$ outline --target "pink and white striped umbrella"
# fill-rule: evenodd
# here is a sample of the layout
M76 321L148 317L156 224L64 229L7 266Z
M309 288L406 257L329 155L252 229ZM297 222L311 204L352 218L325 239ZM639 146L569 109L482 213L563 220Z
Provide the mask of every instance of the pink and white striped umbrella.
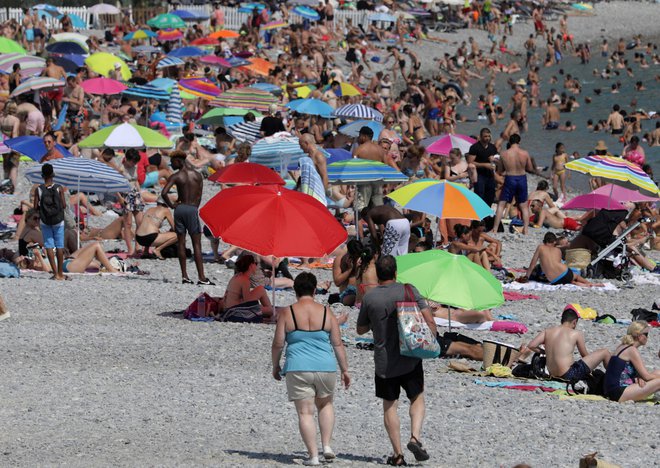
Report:
M29 55L14 53L16 54L3 54L0 58L0 71L1 71L7 74L11 73L14 64L19 63L21 67L20 73L22 78L25 78L37 75L41 73L45 67L45 60L40 57Z
M443 155L447 156L452 148L459 148L463 154L467 153L472 144L476 143L476 140L464 135L456 134L448 134L441 137L430 143L426 148L427 152L433 154Z

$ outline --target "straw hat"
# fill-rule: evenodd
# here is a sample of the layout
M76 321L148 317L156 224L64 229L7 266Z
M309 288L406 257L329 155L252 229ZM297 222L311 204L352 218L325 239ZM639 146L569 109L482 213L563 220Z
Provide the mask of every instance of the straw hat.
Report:
M605 140L599 140L597 143L596 147L594 148L596 152L597 151L607 151L608 149L604 141Z
M518 86L526 86L527 84L526 80L522 78L520 78L515 84Z

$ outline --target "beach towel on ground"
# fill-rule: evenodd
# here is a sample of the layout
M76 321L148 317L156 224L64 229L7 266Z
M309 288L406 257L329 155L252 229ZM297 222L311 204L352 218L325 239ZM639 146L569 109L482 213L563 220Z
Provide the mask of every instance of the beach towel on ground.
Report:
M466 324L452 320L451 323L451 328L463 328L475 331L498 331L510 333L522 334L528 331L527 327L522 323L510 321L489 321L481 323L476 323ZM435 317L436 326L443 327L449 327L449 322L447 319Z
M313 160L308 155L300 158L299 162L300 170L300 184L299 191L309 195L316 199L324 205L327 206L327 202L323 182L315 167Z
M533 281L530 281L526 283L513 282L503 285L504 288L511 290L524 290L528 291L532 290L539 291L554 291L558 290L573 291L582 291L586 288L570 284L571 285L553 285L545 283L541 283ZM611 283L607 282L601 287L593 287L589 290L606 291L616 291L619 289Z
M18 267L14 264L0 259L0 278L20 278L20 271Z
M512 301L529 300L527 299L535 300L539 300L540 298L539 296L531 294L526 294L520 293L513 291L504 291L503 294L505 301Z

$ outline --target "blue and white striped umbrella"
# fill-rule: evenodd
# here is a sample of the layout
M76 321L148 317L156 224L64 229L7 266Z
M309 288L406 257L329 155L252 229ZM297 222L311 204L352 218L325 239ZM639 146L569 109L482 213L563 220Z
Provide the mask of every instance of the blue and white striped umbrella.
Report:
M228 134L233 137L240 142L246 142L252 143L256 141L261 138L260 127L261 129L261 123L256 121L248 122L243 121L231 126L226 129Z
M333 112L333 116L335 117L351 119L355 119L374 120L378 122L382 122L383 116L380 112L370 107L360 104L348 104L338 108Z
M300 147L298 137L288 136L286 137L268 137L257 141L252 147L252 152L249 161L255 163L279 170L284 173L287 167L297 166L300 158L306 155ZM327 157L328 155L324 150L320 151Z
M370 128L374 133L373 140L377 140L380 134L384 127L384 125L378 122L370 120L359 120L339 127L338 131L343 134L352 137L358 137L360 129L365 126Z
M172 89L167 106L166 113L168 123L169 122L178 124L182 125L183 123L182 107L183 105L179 90L179 88L175 86Z
M139 85L125 90L122 93L130 96L164 101L169 99L170 95L166 90L150 84L143 85Z
M368 17L368 21L373 22L389 22L393 23L396 22L397 18L393 15L380 12L382 13L376 13L372 14Z
M66 158L48 161L53 166L55 175L54 182L73 190L96 193L112 193L117 192L124 193L130 191L130 187L126 178L116 170L101 162L82 158ZM32 183L42 183L41 165L35 165L26 170L25 177Z
M320 19L319 13L313 9L307 6L300 5L293 8L292 13L302 17L303 18L308 20L317 21Z
M184 65L185 61L180 58L171 56L170 56L162 58L158 63L157 66L158 69L174 66L177 66Z

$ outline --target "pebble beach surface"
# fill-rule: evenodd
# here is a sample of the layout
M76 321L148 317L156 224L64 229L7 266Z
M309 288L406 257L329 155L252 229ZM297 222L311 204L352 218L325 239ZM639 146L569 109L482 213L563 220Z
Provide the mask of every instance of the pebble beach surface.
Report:
M219 285L214 287L181 285L177 259L140 261L140 268L151 272L148 276L72 275L72 281L53 282L43 273L25 272L23 278L0 280L0 288L12 315L0 324L1 367L0 466L178 466L185 465L258 466L298 463L305 457L293 405L287 401L285 385L272 379L269 355L274 326L189 322L179 314L203 290L220 297L232 273L222 265L205 263L207 275ZM488 388L474 384L475 376L447 372L448 360L425 361L427 416L422 438L432 457L427 466L510 466L523 461L535 466L575 466L579 457L594 450L621 466L648 466L658 463L658 407L641 404L562 400L547 394ZM390 448L382 424L381 403L374 397L372 352L347 346L352 383L350 390L337 390L334 447L340 457L334 464L359 466L382 463ZM484 332L463 332L479 340L490 339L517 344L530 340L537 331L556 323L565 304L575 302L629 320L631 308L649 307L658 295L658 286L645 284L606 293L592 290L537 292L541 299L507 303L494 313L514 315L531 329L523 336ZM504 260L506 267L525 267L544 230L535 230L529 237L499 233L504 243ZM582 322L578 327L586 333L588 349L614 348L626 327ZM652 333L649 346L641 349L648 366L657 367L658 337ZM344 335L353 342L357 309L352 309ZM18 197L0 197L0 212L7 213ZM293 303L293 293L277 292L278 305ZM331 280L330 270L314 270L320 280ZM209 184L205 185L205 200L217 191ZM118 242L105 241L106 251L122 245ZM402 435L409 433L407 418L403 416ZM464 361L476 368L481 363ZM406 404L399 409L404 416Z
M301 463L306 456L298 431L294 405L287 401L285 385L271 377L270 350L274 326L189 322L179 313L202 291L221 297L232 272L222 265L205 263L207 275L218 284L213 287L182 285L177 261L140 260L138 265L150 275L72 275L72 282L51 282L47 274L27 272L19 279L0 279L0 291L12 315L0 323L0 466L275 466ZM432 458L423 465L437 467L510 467L522 461L536 467L573 467L587 453L598 451L602 458L624 467L660 466L658 429L659 407L633 403L619 404L606 401L564 400L549 394L489 388L474 383L476 376L447 371L448 360L425 361L427 415L421 439ZM336 466L369 466L383 463L391 448L382 424L382 406L374 395L372 352L349 345L347 351L352 382L350 389L336 391L336 425L333 446L338 456ZM658 284L636 284L631 289L615 281L617 291L539 291L539 301L507 302L493 313L513 315L530 328L524 336L485 332L461 332L478 340L491 339L519 345L544 328L557 324L565 304L576 303L629 320L631 308L649 308L660 295ZM620 1L596 5L596 17L571 17L570 30L594 45L603 34L612 40L638 32L656 36L659 5ZM504 242L503 257L506 268L525 268L546 230L540 229L527 236L497 234ZM618 325L603 325L580 322L589 349L615 348L626 327ZM640 350L649 368L660 367L658 333L652 330L648 346ZM0 197L0 212L4 217L26 196L29 186L23 178L17 195ZM450 50L436 43L424 43L417 53L426 60ZM508 44L517 49L532 29L531 22L520 26ZM458 42L473 35L486 44L484 32L471 30L440 36ZM341 330L349 342L354 342L357 309L350 310L349 326ZM401 404L402 438L409 433L406 402ZM278 305L293 303L293 293L277 292ZM331 280L330 270L314 270L320 280ZM217 188L206 183L204 201L216 193ZM125 247L119 242L105 241L106 250ZM106 215L94 223L105 225L111 220ZM0 242L0 247L16 248L13 242ZM481 363L462 361L478 369ZM192 262L188 272L195 278ZM211 250L205 239L204 251Z

